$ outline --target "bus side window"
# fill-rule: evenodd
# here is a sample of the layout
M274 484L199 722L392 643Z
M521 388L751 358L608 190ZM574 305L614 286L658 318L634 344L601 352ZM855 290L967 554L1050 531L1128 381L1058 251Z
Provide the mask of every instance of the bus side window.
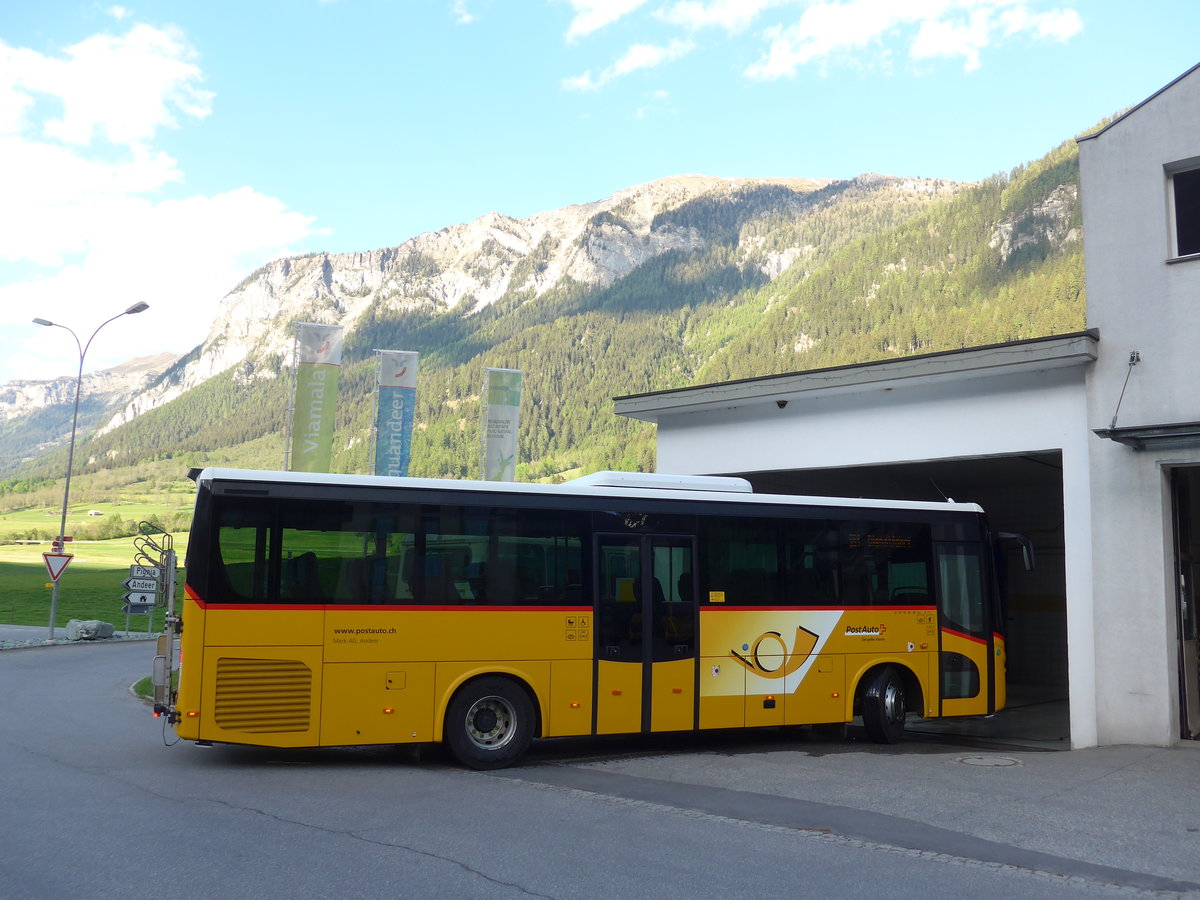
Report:
M213 603L265 602L268 598L268 574L270 569L271 541L274 505L270 500L214 497L211 506L216 527L216 538L209 567L208 582L203 588L204 595Z
M701 557L704 562L701 598L721 597L727 605L772 606L780 602L780 580L778 531L774 522L726 517L713 517L703 520L701 528Z
M930 591L931 575L930 527L921 523L874 521L845 522L842 531L841 562L841 602L848 606L883 605L925 606L933 602Z
M281 599L286 601L303 602L320 602L323 596L319 580L319 572L316 554L311 551L307 551L284 561L281 589Z
M789 604L808 606L827 606L836 604L839 599L838 576L838 549L839 535L836 523L820 520L793 520L782 523L782 540L787 580L786 589Z

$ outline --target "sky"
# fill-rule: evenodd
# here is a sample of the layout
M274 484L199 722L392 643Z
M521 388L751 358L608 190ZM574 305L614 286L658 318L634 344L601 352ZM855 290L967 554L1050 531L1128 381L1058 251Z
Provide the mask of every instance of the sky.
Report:
M495 211L515 217L606 197L626 187L685 172L728 177L848 178L867 172L975 181L1037 158L1124 108L1137 104L1200 61L1200 4L1193 0L625 0L149 0L118 5L82 0L42 0L0 6L0 383L76 374L83 344L85 372L161 351L184 353L203 341L225 295L256 268L282 255L373 250ZM150 309L131 317L120 313L140 301ZM33 324L35 316L66 326L67 330Z

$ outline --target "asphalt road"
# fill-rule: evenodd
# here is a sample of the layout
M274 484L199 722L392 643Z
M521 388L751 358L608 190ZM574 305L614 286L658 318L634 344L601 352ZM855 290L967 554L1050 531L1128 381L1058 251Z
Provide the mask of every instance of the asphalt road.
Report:
M825 743L808 733L717 737L704 741L578 741L540 745L523 766L489 774L461 770L439 753L370 749L289 752L224 747L164 746L162 723L128 692L129 684L149 671L152 646L143 642L18 649L0 652L0 898L325 897L888 897L1084 897L1168 895L1190 885L1141 869L1112 868L1011 842L980 838L978 828L939 827L936 809L908 816L837 803L846 760L864 757L836 739ZM962 748L916 746L893 757L914 770L933 770ZM809 798L792 782L778 791L780 764L802 758L814 764ZM886 767L893 756L867 757ZM819 780L827 759L829 783Z

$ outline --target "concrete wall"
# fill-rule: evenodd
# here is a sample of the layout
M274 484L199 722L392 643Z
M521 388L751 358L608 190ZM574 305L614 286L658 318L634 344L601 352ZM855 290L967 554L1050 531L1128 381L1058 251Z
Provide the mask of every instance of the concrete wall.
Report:
M821 468L1014 454L1046 450L1062 451L1063 493L1071 729L1073 747L1093 746L1097 743L1095 635L1091 601L1091 519L1088 478L1089 440L1081 366L979 378L950 377L929 382L870 387L858 391L791 399L783 409L770 400L705 411L660 415L658 437L658 470L673 473L747 472Z
M1109 428L1127 375L1128 379L1117 427L1200 421L1200 258L1171 261L1173 222L1169 214L1170 170L1178 165L1200 167L1200 72L1195 69L1095 137L1080 142L1081 178L1089 327L1100 330L1099 355L1087 379L1089 428ZM1178 661L1172 532L1167 470L1171 465L1200 464L1200 448L1139 451L1093 436L1091 478L1094 554L1098 718L1100 743L1171 743L1179 738ZM1142 361L1130 370L1130 351L1139 351Z

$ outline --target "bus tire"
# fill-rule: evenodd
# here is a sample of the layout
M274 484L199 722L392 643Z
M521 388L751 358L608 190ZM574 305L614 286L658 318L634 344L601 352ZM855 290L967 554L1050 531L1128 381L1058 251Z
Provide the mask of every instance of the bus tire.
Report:
M863 723L868 736L873 742L892 744L899 742L902 738L906 717L905 681L895 666L885 666L876 672L867 686L862 699L862 713Z
M499 677L485 677L469 682L458 690L448 706L445 723L445 739L454 757L464 765L477 770L498 769L512 764L525 752L532 740L534 729L534 708L529 696L523 688L510 679Z

